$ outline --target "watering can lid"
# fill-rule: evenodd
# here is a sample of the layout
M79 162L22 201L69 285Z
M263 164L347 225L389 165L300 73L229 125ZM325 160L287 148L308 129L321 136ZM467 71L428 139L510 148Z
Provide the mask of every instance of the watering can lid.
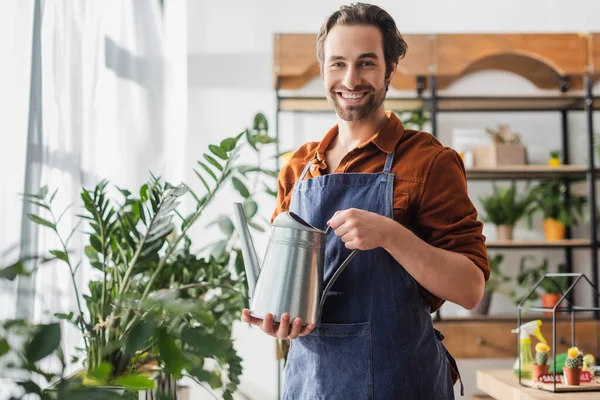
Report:
M292 212L287 211L279 214L275 219L272 224L273 227L279 227L305 230L313 232L323 232L323 231L314 227L305 221L296 214Z

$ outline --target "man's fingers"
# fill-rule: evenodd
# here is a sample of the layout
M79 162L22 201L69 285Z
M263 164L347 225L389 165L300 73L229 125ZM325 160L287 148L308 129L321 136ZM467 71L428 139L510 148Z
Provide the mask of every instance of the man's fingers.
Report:
M277 331L277 337L281 338L285 338L288 336L289 328L290 317L289 313L284 313L281 318L280 321L279 327Z
M262 324L262 330L266 333L272 336L276 336L277 326L278 325L274 325L273 320L273 315L272 313L268 313L265 317Z
M300 337L305 336L309 334L314 330L315 326L314 324L308 324L305 329L299 334Z
M293 322L292 328L290 332L288 337L289 339L293 339L297 338L302 328L302 322L301 318L295 318Z
M289 313L284 313L281 318L280 323L275 322L273 314L269 313L262 319L251 316L249 309L242 309L242 321L257 326L267 334L271 336L283 339L293 339L308 335L314 330L315 326L313 323L305 327L302 326L302 318L295 318L292 325L290 325L290 317Z

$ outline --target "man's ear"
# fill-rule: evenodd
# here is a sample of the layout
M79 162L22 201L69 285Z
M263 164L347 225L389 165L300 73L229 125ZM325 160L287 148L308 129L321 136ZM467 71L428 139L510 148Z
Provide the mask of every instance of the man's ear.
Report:
M397 63L393 63L392 66L392 68L387 79L387 85L389 86L393 78L394 77L397 70Z

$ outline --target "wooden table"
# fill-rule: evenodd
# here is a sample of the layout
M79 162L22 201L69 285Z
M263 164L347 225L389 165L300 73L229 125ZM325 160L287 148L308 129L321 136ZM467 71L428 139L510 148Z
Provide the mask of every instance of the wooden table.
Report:
M478 370L476 376L477 388L492 397L498 400L542 400L573 399L596 400L600 399L600 392L585 392L553 393L536 389L521 386L511 370Z

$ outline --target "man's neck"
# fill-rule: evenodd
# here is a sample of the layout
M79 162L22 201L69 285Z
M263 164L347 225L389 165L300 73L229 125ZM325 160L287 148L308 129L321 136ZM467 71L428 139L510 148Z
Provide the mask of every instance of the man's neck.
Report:
M351 122L343 120L338 117L338 134L335 141L335 147L341 147L348 152L367 140L383 127L388 118L382 106L371 118L358 121Z

